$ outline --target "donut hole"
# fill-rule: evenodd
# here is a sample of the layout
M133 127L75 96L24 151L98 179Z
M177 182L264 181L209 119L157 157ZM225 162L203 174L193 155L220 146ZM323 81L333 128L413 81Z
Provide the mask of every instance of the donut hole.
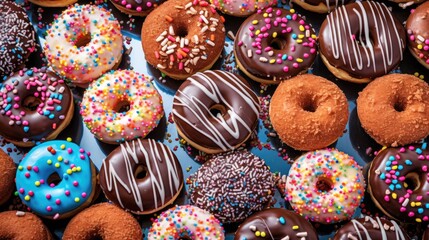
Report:
M328 192L333 189L333 182L329 179L325 177L319 177L317 180L316 185L316 189L321 192Z
M210 108L210 112L213 116L217 117L219 116L223 116L225 115L227 111L225 107L225 106L218 104L215 105Z
M134 177L137 179L143 179L147 177L148 176L148 172L146 167L142 165L138 165L135 171L134 172Z
M119 102L115 105L113 110L116 112L125 113L129 111L130 109L130 102L127 100L123 100Z
M420 181L419 176L415 173L408 173L405 177L404 183L404 187L408 190L408 189L413 191L420 188Z
M42 103L41 99L38 98L33 96L28 96L24 98L21 104L23 107L31 111L36 111L36 110L41 103Z
M276 37L278 38L274 38L270 41L269 46L276 50L281 50L285 49L287 45L287 40L282 37Z
M305 97L301 102L301 107L304 111L311 112L316 112L318 106L317 102L310 97Z
M187 26L183 25L178 25L180 26L176 26L174 30L175 31L175 35L181 38L184 38L189 35L187 34L189 33L188 30Z
M80 36L79 36L76 41L75 44L76 47L79 48L86 47L91 41L91 36L88 34L84 34Z
M401 112L405 111L407 104L405 100L405 99L400 98L398 97L393 103L393 107L397 112Z
M57 172L53 172L55 173L50 174L48 178L47 179L47 184L52 187L57 186L62 180L62 179Z

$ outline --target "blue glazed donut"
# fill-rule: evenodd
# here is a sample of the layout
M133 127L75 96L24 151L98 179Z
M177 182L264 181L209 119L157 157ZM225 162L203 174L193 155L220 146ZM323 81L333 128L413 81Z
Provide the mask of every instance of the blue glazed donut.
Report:
M74 143L62 140L56 140L43 143L31 149L23 159L19 165L16 175L16 182L17 192L23 203L29 207L35 213L43 217L57 219L70 217L91 203L98 193L95 188L96 180L96 169L89 157L90 153L84 150Z

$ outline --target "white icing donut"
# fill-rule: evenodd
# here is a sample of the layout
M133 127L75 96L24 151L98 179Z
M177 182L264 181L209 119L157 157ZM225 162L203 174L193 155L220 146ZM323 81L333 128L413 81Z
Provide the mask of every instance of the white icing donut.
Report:
M216 8L225 13L230 15L242 17L251 15L259 9L263 9L267 7L271 6L277 3L277 0L210 0L210 2L216 6Z
M299 157L293 164L290 169L286 183L287 199L295 211L306 218L311 221L325 223L332 223L350 219L359 205L363 197L365 189L365 183L360 166L349 155L334 149L325 149L306 153Z
M49 63L58 74L67 78L73 81L78 85L84 85L99 77L104 73L111 69L120 62L123 50L121 28L119 23L110 12L101 7L90 5L76 5L70 7L61 14L52 24L47 33L44 51Z

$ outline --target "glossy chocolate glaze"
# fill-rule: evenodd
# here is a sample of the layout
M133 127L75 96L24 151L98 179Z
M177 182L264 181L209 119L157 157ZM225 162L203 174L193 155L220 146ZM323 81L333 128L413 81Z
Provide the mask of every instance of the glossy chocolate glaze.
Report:
M180 191L183 185L183 175L181 166L177 158L171 150L166 146L151 139L137 139L130 142L123 143L108 155L101 167L99 176L100 180L100 186L108 199L121 207L134 213L150 213L161 208L174 199ZM139 168L146 173L144 177L136 174Z
M347 3L355 2L355 0L304 0L305 3L312 5L317 6L322 3L323 4L324 4L329 8L336 8L342 5L349 4ZM300 1L302 0L297 0Z
M330 13L322 24L319 33L319 37L320 51L327 60L329 64L346 72L351 76L357 78L375 78L386 74L395 69L403 57L403 53L405 46L405 32L404 28L383 3L369 1L367 2L358 2L339 7L334 11Z
M173 114L175 123L180 132L193 142L204 148L215 149L222 151L232 150L245 141L256 127L258 120L260 106L258 97L253 91L248 83L240 76L224 71L215 70L195 74L187 79L179 88L173 100Z
M371 164L369 171L369 178L370 192L373 200L381 206L381 210L390 216L401 221L413 223L414 222L429 222L429 210L428 206L429 198L428 191L429 193L429 151L426 147L426 143L423 144L398 148L387 148L379 152Z
M407 32L408 36L408 46L415 54L421 60L426 63L426 67L429 67L429 2L427 1L418 7L412 12L407 20L406 27Z
M429 228L426 228L426 229L423 234L422 239L423 240L429 240Z
M234 240L270 239L274 240L277 239L284 239L295 240L300 240L304 237L307 239L317 240L318 236L312 225L306 220L295 212L280 208L270 208L272 209L267 209L254 214L249 217L240 225L235 234ZM299 229L294 229L297 225ZM262 237L263 234L266 237Z
M305 70L312 65L317 53L317 45L313 28L307 23L296 13L285 9L275 8L269 8L263 11L259 11L245 20L238 31L234 43L234 52L237 59L249 73L258 78L266 80L278 81L289 78L298 74Z
M22 70L14 74L2 83L0 91L0 134L8 139L16 141L39 141L48 136L63 124L68 114L72 114L69 109L73 107L73 96L70 90L64 81L52 72L41 68L41 70L33 68L28 70Z
M333 239L334 240L348 240L352 239L361 240L406 240L410 239L403 229L395 222L384 219L378 217L374 218L367 216L365 218L353 219L338 230Z

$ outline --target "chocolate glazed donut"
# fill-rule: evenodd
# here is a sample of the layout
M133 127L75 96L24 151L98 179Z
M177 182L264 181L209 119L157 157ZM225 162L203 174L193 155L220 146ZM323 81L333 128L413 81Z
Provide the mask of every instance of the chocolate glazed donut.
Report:
M130 142L123 143L112 152L108 156L103 162L100 171L100 185L107 198L111 201L125 209L137 214L150 214L161 209L175 200L179 194L183 186L183 175L181 166L176 156L163 144L151 139L143 140L137 139Z
M428 206L429 198L428 191L429 193L429 151L425 142L421 145L411 145L406 147L396 148L387 148L379 152L371 164L368 174L369 192L372 199L380 210L390 217L408 223L429 222L429 210Z
M190 144L199 150L208 153L217 153L235 149L247 140L257 125L260 108L259 100L256 94L252 90L247 82L239 76L228 72L216 70L196 74L190 77L181 85L176 94L173 101L173 108L172 112L179 134Z
M339 7L340 6L355 2L355 0L291 0L291 2L296 4L302 7L307 10L319 13L324 13L329 12Z
M406 240L410 239L408 235L405 232L395 221L391 220L384 219L377 217L375 219L369 216L364 217L366 218L353 219L338 230L333 239L334 240L348 240L352 239L359 240L368 240L372 239L389 240Z
M404 28L383 3L369 1L352 3L338 8L327 16L326 20L322 23L319 34L320 51L323 62L336 77L346 80L359 83L368 82L372 79L386 74L393 70L403 58L403 53L405 46L406 37Z
M304 238L307 239L318 240L318 235L312 225L306 220L298 214L292 211L280 208L272 208L270 209L264 210L254 214L249 217L240 225L235 234L234 240L246 240L255 239L259 237L266 239L279 239L300 240ZM298 229L293 229L297 227L298 225Z

